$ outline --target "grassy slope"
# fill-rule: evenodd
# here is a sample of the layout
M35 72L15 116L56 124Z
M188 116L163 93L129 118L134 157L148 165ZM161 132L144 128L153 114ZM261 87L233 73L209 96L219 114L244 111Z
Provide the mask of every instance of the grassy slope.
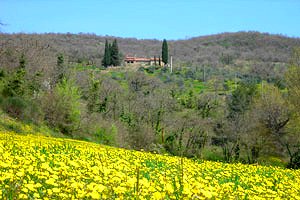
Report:
M127 150L109 147L92 143L78 141L67 139L47 137L28 134L24 135L0 131L0 187L0 196L4 199L103 199L111 198L116 199L224 199L262 199L266 198L277 199L293 198L291 199L300 199L300 171L284 169L276 167L267 167L252 165L232 164L204 161L196 161L189 159Z
M19 120L13 118L7 115L7 114L0 110L0 131L3 131L8 132L12 131L19 134L28 134L41 135L48 136L61 137L65 137L64 135L56 131L49 129L47 126L43 125L37 125L30 123L23 122Z

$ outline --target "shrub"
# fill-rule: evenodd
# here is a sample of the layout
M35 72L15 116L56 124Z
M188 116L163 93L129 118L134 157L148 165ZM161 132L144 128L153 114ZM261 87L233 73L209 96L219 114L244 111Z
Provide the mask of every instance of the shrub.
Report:
M62 82L57 85L53 90L48 92L43 95L41 103L43 111L45 114L45 119L48 125L52 126L51 127L59 129L62 133L70 135L78 128L80 121L80 94L79 90L73 82L63 78Z
M287 168L298 169L300 169L300 146L296 152L292 154L290 161L287 166Z
M23 119L25 110L27 107L27 103L23 98L16 96L14 97L8 97L4 99L2 104L3 110L11 116L15 118Z

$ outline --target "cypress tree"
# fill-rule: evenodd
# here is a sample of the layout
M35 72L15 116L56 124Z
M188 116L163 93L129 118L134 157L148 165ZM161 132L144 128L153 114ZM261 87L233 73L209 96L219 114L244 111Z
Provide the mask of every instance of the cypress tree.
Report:
M59 83L61 83L61 81L65 78L67 78L67 69L64 63L64 57L62 53L59 53L57 56L57 63L55 68L53 72L53 76L52 83L51 83L53 86Z
M161 59L160 55L158 60L159 66L161 66Z
M65 77L66 79L66 70L64 64L64 58L63 54L60 53L57 58L57 66L56 71L57 69L57 75L56 79L57 77L56 83L61 82Z
M105 43L105 47L104 56L102 61L102 65L105 67L109 67L107 66L111 65L111 58L110 45L106 39Z
M108 61L109 65L113 65L112 60L112 44L110 43L108 43L108 51L107 49L108 55Z
M163 40L162 49L162 60L164 63L165 64L169 63L168 62L168 45L166 39Z
M119 66L121 62L120 61L119 48L117 42L117 40L115 39L112 44L111 49L111 64L114 66Z
M64 63L64 57L62 53L60 53L59 55L58 53L57 62L57 66L59 67L63 67Z
M119 51L117 43L117 40L115 39L112 44L111 49L111 64L114 66L119 66L120 64L120 58Z

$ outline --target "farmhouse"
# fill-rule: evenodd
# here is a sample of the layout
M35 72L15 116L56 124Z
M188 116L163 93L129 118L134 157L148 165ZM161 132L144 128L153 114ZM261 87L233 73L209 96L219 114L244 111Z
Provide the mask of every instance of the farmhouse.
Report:
M156 64L157 65L163 66L164 65L160 58L153 57L153 58L136 57L130 56L126 56L124 60L127 64L142 63L152 65Z

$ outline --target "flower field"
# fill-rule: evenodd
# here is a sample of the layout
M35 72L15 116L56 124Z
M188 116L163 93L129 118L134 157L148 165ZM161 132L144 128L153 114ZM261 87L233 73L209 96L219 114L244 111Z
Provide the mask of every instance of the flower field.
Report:
M271 167L237 164L229 164L205 161L195 161L188 159L127 150L104 146L92 143L34 135L18 135L12 132L0 132L0 198L5 199L267 199L300 199L300 171Z

